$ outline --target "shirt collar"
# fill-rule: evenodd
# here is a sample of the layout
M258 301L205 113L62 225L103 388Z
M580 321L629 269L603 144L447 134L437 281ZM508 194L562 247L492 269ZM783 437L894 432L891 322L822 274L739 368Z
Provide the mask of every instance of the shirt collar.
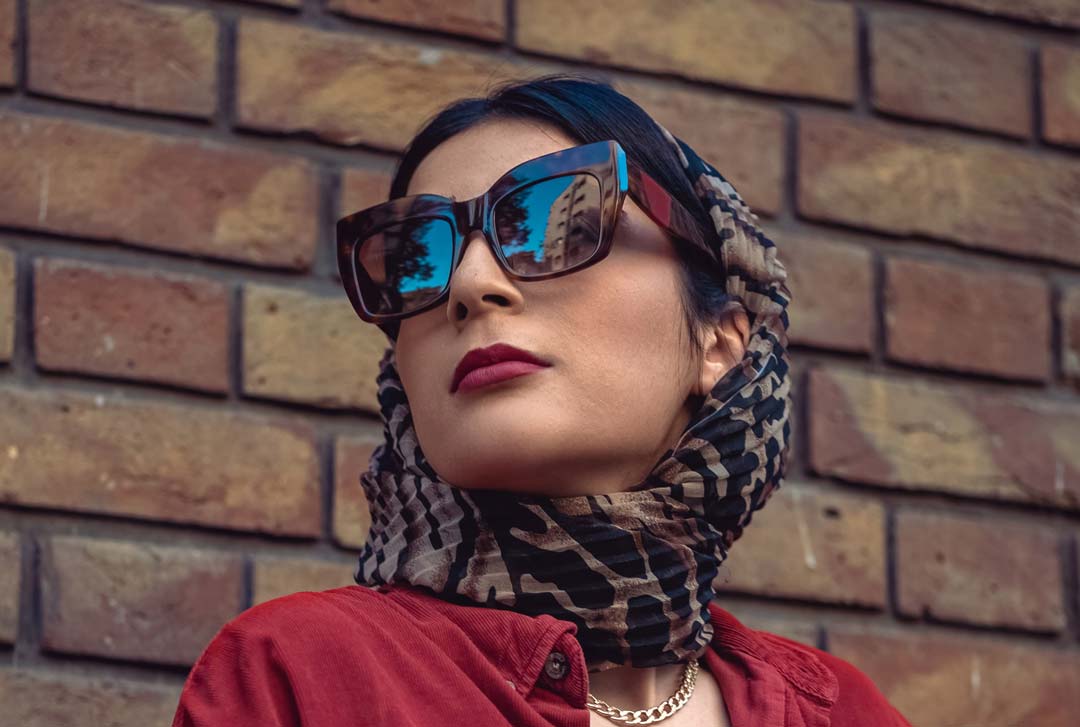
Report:
M828 727L829 711L839 695L837 677L814 654L811 648L781 636L749 628L715 601L708 604L714 635L704 660L721 686L733 724L753 718L754 723L783 725L798 724L808 727ZM458 627L480 651L488 656L507 682L523 695L529 694L538 683L562 694L573 706L584 707L587 695L587 669L582 649L574 637L577 627L572 623L546 614L534 617L510 610L448 600L406 583L378 588L410 610L434 611ZM565 676L554 680L544 670L552 651L559 651L569 659ZM792 708L802 716L794 722L789 717ZM761 718L772 714L774 721ZM744 710L748 717L738 717Z
M480 651L487 656L506 680L523 696L528 695L539 681L546 687L563 693L571 704L584 708L587 696L587 668L583 652L575 637L577 627L573 623L544 614L535 617L507 609L490 607L470 602L450 600L410 584L397 583L376 588L412 612L425 611L438 614L458 627ZM558 650L569 659L569 668L564 678L553 680L546 675L544 667L551 652Z
M714 602L708 604L715 635L704 658L710 671L720 684L732 724L772 724L788 727L829 727L831 720L830 712L839 695L838 677L815 655L813 648L782 636L746 627L737 618Z

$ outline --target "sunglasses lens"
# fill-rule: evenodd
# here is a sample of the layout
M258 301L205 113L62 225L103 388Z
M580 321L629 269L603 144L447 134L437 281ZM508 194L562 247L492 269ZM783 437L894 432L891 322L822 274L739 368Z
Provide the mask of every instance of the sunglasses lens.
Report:
M595 176L580 173L552 178L523 187L500 199L493 208L493 222L502 252L512 270L523 276L538 276L573 268L591 258L599 246L602 202L600 184Z
M579 173L555 177L516 189L495 203L492 215L496 238L511 270L522 276L541 276L570 269L587 262L599 249L602 201L600 181L590 174ZM420 308L439 297L449 282L453 254L454 230L449 219L442 217L418 217L392 223L354 245L356 281L363 303L369 312L379 315L403 315Z
M407 313L424 305L439 295L449 279L453 245L453 229L449 221L443 218L414 218L391 225L368 237L355 247L356 265L359 289L365 306L370 312L382 315Z

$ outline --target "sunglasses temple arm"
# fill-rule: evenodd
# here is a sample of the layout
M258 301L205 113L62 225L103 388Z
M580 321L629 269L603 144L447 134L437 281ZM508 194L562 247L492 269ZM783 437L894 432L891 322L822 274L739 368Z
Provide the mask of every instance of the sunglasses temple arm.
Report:
M675 236L687 241L700 248L711 257L715 259L715 253L707 240L699 223L681 203L671 195L652 177L639 167L630 163L627 168L629 192L635 200L657 224Z

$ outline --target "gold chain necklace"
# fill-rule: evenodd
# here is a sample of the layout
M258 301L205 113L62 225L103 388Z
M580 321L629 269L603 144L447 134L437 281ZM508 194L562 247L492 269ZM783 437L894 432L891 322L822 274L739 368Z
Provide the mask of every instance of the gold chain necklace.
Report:
M688 662L684 671L681 684L677 692L659 705L648 709L631 711L618 709L588 693L587 707L600 714L613 720L638 725L643 725L658 722L671 716L685 705L689 699L695 686L698 667L697 658Z

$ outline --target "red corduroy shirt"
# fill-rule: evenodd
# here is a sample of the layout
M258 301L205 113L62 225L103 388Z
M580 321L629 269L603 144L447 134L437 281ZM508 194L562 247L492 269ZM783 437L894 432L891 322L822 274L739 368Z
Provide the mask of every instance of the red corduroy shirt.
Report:
M319 592L302 592L268 601L246 610L222 627L195 663L183 687L172 727L462 727L466 725L530 727L589 727L588 673L573 623L545 615L534 617L507 610L451 603L407 585L373 588L355 585ZM719 685L732 727L912 727L865 675L845 660L781 636L748 628L713 601L709 607L716 634L702 661Z

